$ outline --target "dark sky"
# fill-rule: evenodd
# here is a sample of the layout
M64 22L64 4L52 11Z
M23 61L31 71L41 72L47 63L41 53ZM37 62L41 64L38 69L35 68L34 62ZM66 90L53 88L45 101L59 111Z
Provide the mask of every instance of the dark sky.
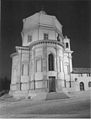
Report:
M43 8L47 13L47 14L56 16L57 18L63 26L63 35L67 35L71 40L71 49L74 51L73 56L73 67L89 67L90 60L89 57L90 29L90 8L91 2L87 0L85 1L76 0L72 1L66 0L32 0L2 0L1 3L1 45L0 52L2 53L0 57L0 78L2 75L2 77L6 76L10 78L11 72L11 64L12 62L10 56L11 53L15 52L15 46L21 46L21 31L23 26L22 19L32 15L33 14L39 11Z

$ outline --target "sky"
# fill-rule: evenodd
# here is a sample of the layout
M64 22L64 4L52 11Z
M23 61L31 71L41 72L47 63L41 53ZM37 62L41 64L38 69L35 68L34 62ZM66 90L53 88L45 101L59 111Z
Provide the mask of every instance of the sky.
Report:
M72 57L73 55L72 61L73 59L73 67L85 67L85 68L90 66L90 59L89 55L90 51L89 47L90 45L90 8L91 2L87 0L73 0L75 1L69 0L2 0L1 3L1 30L0 57L0 77L5 77L6 75L9 79L11 75L12 58L11 60L10 55L11 54L14 52L15 52L15 46L21 46L22 41L21 37L21 33L23 26L23 24L22 19L23 19L30 16L43 9L47 14L56 16L59 21L63 26L63 33L64 37L66 34L71 41L71 50L74 51Z

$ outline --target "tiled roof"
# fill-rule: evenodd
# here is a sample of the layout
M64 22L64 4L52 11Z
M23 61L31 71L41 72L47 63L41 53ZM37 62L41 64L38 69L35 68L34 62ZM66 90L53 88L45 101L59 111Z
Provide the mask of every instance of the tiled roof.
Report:
M73 68L73 73L91 73L91 68Z

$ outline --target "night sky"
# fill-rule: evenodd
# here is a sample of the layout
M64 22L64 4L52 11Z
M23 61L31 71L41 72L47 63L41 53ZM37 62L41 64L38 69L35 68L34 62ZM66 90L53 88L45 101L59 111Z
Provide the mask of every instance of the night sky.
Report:
M9 78L10 78L11 72L11 65L12 61L10 57L10 53L11 55L14 51L15 53L15 46L21 46L21 33L23 25L22 19L32 15L42 9L44 9L44 12L45 10L47 14L56 16L57 18L63 26L63 33L64 37L66 34L71 40L71 50L73 50L74 51L73 56L73 67L89 67L90 60L89 57L89 53L90 33L90 8L91 2L86 0L87 1L73 0L75 1L63 0L64 1L60 0L2 0L1 3L1 40L0 53L1 51L0 58L0 77L2 77L6 76Z

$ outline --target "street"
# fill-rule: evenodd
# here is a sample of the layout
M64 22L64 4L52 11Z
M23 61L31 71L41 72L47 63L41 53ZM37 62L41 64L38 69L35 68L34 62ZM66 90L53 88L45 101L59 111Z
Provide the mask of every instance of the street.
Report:
M71 94L71 97L67 99L59 99L44 101L34 101L27 99L29 100L19 100L10 102L8 99L8 101L4 101L0 100L0 118L90 118L90 91L84 91L86 92L74 93L76 94Z

